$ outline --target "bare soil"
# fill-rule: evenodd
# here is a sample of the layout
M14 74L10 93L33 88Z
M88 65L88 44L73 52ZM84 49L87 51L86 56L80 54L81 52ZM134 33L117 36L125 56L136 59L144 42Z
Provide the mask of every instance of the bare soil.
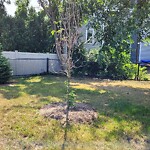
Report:
M90 124L97 119L98 115L98 114L94 108L93 108L89 105L85 103L75 103L75 105L70 108L69 115L69 121L72 123L86 123ZM60 123L65 123L66 117L66 110L67 106L66 103L62 102L56 102L58 103L54 103L47 105L40 109L40 114L44 116L45 117L54 119L59 120L62 122Z

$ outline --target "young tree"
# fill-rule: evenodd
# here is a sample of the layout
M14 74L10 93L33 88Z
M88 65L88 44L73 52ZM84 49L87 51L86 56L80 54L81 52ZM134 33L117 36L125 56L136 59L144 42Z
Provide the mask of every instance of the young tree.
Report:
M65 149L65 144L67 140L67 133L69 122L69 111L74 99L74 93L71 91L70 86L70 82L72 69L74 66L72 59L73 52L74 50L74 46L77 42L77 40L80 34L79 32L79 28L81 24L82 16L81 9L82 11L81 6L78 0L39 0L40 5L41 5L47 14L50 19L50 22L52 27L55 40L55 44L57 55L59 59L62 66L63 72L66 74L67 78L67 83L66 81L67 89L67 96L66 100L67 104L66 113L66 125L64 137L64 143L61 149ZM66 47L66 51L64 51L65 46Z
M77 42L77 40L79 36L79 29L82 18L81 11L81 6L78 0L49 0L51 1L45 0L39 0L40 5L41 5L47 14L50 19L50 21L52 28L53 29L52 34L54 34L56 50L57 54L63 69L63 72L67 75L68 79L69 81L71 77L71 71L73 67L72 56L74 48L74 46ZM66 46L66 50L65 52L65 48Z
M77 40L80 34L79 32L79 28L82 20L81 5L78 0L39 0L40 5L41 5L47 14L50 19L50 22L52 27L55 40L55 45L57 54L59 59L62 66L63 72L66 74L67 78L67 96L66 100L67 104L66 113L66 126L64 138L64 141L66 141L67 135L67 130L69 123L69 111L72 104L72 102L74 98L74 94L70 89L70 82L72 69L74 66L72 59L73 52L74 50L74 46L77 42ZM66 51L63 50L65 50L64 48L66 47ZM64 150L64 145L63 148Z
M39 0L40 5L41 5L50 19L50 23L52 27L55 40L56 51L61 64L63 68L64 72L70 76L67 72L66 68L70 68L71 67L66 67L66 61L69 61L70 57L71 58L73 47L76 42L78 35L78 28L80 25L80 20L81 20L79 4L77 0L74 1L70 0L49 0L51 1L45 0ZM64 47L68 48L67 49L67 58L63 56L64 52Z

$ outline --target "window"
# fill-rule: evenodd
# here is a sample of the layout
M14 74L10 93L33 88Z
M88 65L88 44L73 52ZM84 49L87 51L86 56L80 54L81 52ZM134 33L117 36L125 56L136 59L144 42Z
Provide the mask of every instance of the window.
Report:
M86 43L90 44L94 44L94 29L90 29L92 28L86 30Z

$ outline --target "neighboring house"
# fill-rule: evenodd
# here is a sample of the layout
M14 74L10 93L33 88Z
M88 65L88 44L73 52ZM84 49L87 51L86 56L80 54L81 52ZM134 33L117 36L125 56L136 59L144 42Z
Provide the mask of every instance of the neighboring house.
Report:
M145 62L150 63L150 43L149 45L142 43L137 44L137 39L136 35L133 35L133 38L134 42L131 46L131 61L134 63L143 63ZM84 43L85 48L89 51L89 50L98 48L100 45L96 40L94 37L95 32L93 28L90 28L85 25L81 27L80 32L81 30L81 35L82 35L80 39L80 40L85 42L85 45Z
M100 45L97 41L96 43L96 39L94 38L95 32L93 28L88 28L87 25L85 25L80 28L81 34L80 40L86 43L84 44L85 48L89 51L89 50L98 48Z

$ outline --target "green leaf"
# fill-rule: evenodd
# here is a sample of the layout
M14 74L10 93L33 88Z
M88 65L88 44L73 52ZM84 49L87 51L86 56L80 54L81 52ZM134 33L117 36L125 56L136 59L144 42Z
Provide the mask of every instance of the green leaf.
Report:
M54 29L53 31L52 29L51 34L54 35L56 31Z

